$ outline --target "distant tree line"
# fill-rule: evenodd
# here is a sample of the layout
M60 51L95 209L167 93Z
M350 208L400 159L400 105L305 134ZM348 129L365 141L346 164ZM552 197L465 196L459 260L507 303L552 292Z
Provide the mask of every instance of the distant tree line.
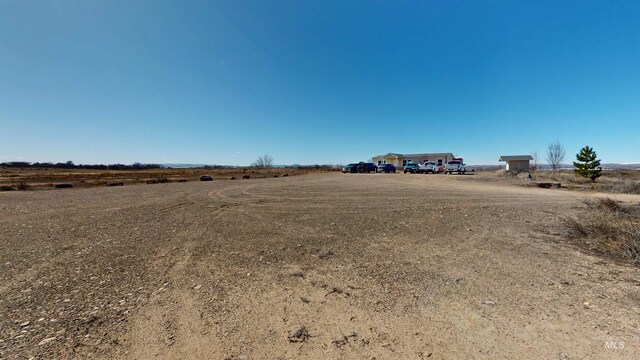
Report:
M292 165L291 167L295 169L311 170L316 169L314 170L323 169L340 169L344 166L340 165L333 165L325 164L321 165L318 164L314 165Z
M15 161L13 162L6 162L0 163L0 166L10 168L47 168L70 169L82 169L105 170L131 170L154 169L161 168L161 164L145 164L136 162L136 163L130 165L120 164L75 164L71 161L55 163L49 162L33 162L35 163L19 161Z
M44 168L73 169L113 170L130 170L153 169L162 168L162 164L151 164L135 163L130 165L122 164L75 164L71 161L55 163L49 162L34 162L14 161L0 163L0 167L11 168ZM331 165L327 164L319 165L304 165L294 164L289 166L277 166L284 168L291 168L304 170L331 169L338 169L342 168L342 165ZM227 169L248 168L245 166L220 165L205 165L196 168L213 169ZM172 167L166 167L170 169Z

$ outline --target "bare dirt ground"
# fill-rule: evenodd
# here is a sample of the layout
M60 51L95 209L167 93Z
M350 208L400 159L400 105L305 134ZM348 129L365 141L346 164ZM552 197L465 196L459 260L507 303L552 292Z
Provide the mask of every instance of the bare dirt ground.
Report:
M519 187L476 180L470 177L388 174L357 175L330 173L294 177L23 192L0 192L0 358L237 359L361 358L365 359L536 358L545 359L638 358L640 354L640 271L637 267L588 254L564 242L560 216L576 213L580 198L601 194ZM622 201L640 201L639 195L616 195Z

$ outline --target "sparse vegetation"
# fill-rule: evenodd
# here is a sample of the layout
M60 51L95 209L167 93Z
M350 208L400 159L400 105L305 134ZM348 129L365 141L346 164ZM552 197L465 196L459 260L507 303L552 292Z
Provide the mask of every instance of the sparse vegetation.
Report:
M620 170L603 170L597 182L593 182L587 178L576 176L574 170L559 170L555 172L547 171L539 171L535 172L534 177L535 182L557 182L561 183L562 187L570 190L585 191L595 191L613 193L617 193L640 194L640 171L618 169ZM519 184L525 186L531 186L536 184L529 181L522 181L526 178L511 176L503 171L496 172L497 178L507 178L513 181L520 180Z
M213 169L198 168L154 169L119 170L70 169L48 168L0 168L0 190L5 191L18 190L21 181L25 183L26 190L49 190L55 187L55 184L64 183L72 184L74 188L101 187L114 183L126 185L150 183L155 184L168 180L172 182L180 180L187 181L198 181L201 176L206 175L211 176L215 179L223 179L227 180L231 177L240 178L244 172L249 173L249 169L234 167L224 167ZM322 166L318 169L311 167L287 168L251 169L251 179L271 178L275 175L281 176L290 175L299 175L318 172L331 172L340 170L332 166Z
M640 194L640 182L631 180L623 180L619 181L614 181L609 190L612 192L619 193L623 193Z
M584 146L576 156L576 161L573 162L573 164L576 169L574 171L576 175L582 177L590 179L593 182L602 175L602 169L600 166L601 163L597 156L596 152L589 146Z
M640 204L624 204L614 199L608 198L603 198L595 200L587 200L583 201L587 208L586 212L574 217L564 217L563 221L568 231L569 238L579 244L594 252L628 260L640 266Z

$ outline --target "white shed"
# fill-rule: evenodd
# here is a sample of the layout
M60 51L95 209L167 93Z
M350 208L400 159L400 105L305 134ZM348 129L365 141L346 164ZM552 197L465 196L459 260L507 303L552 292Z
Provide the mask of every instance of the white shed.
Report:
M529 172L529 162L534 158L530 155L512 155L504 156L504 155L499 157L499 161L506 161L506 171L523 172Z

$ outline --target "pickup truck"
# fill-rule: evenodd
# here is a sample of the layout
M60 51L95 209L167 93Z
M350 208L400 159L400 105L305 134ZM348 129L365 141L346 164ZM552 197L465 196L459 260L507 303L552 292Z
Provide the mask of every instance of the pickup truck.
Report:
M425 163L419 166L419 172L424 173L431 173L435 174L440 172L439 171L437 164L434 162L425 162Z
M453 160L448 162L447 163L444 172L450 174L455 173L453 172L460 174L465 174L465 165L462 161L458 160Z

